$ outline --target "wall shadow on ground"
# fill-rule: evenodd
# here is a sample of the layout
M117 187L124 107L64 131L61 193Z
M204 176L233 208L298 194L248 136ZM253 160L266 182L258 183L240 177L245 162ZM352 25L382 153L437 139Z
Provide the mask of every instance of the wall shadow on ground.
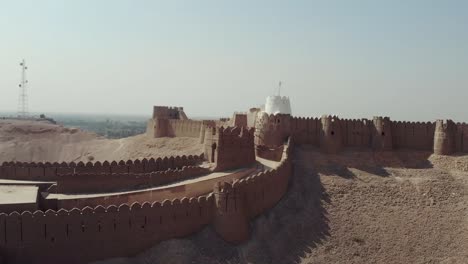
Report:
M294 161L294 174L290 181L288 191L279 203L273 208L251 221L250 226L252 239L240 245L231 245L222 240L210 226L188 238L166 240L134 258L128 259L117 259L101 262L106 264L139 263L180 263L184 264L195 263L213 264L226 263L278 263L293 264L300 263L300 258L304 256L329 236L328 214L323 205L331 202L321 183L318 173L310 168L310 164L301 160L301 155L295 152L296 161Z
M302 148L311 153L308 162L312 163L315 170L322 175L336 175L347 179L351 179L357 177L353 169L359 170L371 174L383 177L392 175L387 169L391 168L422 169L433 168L433 166L429 159L431 152L423 151L418 151L400 150L379 152L377 151L357 149L347 149L335 155L324 155L316 148L311 148L309 145Z
M247 242L237 246L229 244L222 240L210 226L190 237L170 240L162 242L135 258L112 262L105 262L106 264L137 263L179 263L183 264L196 263L216 264L223 263L254 263L258 264L273 263L298 264L302 258L327 239L330 235L328 213L324 206L332 202L320 180L320 175L332 174L350 178L354 177L352 169L359 169L382 177L390 175L386 168L422 168L433 167L428 158L431 153L427 152L394 152L374 153L370 151L359 152L352 150L346 150L338 155L324 156L319 150L311 149L307 146L299 146L294 153L294 174L290 181L288 191L279 203L274 207L258 217L251 222L251 239ZM362 161L368 161L365 165Z
M238 246L229 245L221 239L209 228L195 235L191 239L197 246L197 256L193 263L276 263L293 264L300 263L300 259L329 236L328 214L324 207L325 203L330 203L330 199L320 181L318 173L310 168L310 164L301 159L300 153L296 151L294 165L294 174L291 179L287 193L277 205L251 222L251 239L247 242Z

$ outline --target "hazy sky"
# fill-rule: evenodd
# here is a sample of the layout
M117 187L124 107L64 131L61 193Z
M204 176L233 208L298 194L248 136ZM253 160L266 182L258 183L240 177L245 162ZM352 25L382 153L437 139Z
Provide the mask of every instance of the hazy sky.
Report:
M24 57L29 65L29 109L35 112L65 112L151 114L153 104L184 106L189 116L215 116L226 115L262 104L266 96L275 92L279 79L284 83L283 94L290 96L294 115L317 116L326 113L355 118L386 115L396 120L434 120L438 118L451 118L458 121L468 121L468 1L375 1L274 1L198 1L76 0L38 1L0 0L0 111L16 111L20 73L19 61Z

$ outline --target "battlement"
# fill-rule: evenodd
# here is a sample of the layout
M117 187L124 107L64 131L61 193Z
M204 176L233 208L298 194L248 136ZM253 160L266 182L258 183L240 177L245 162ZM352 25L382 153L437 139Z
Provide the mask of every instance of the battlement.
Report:
M447 131L455 129L456 124L451 120L445 120L438 119L435 123L435 130L438 131Z
M185 113L184 112L183 107L178 107L158 106L154 106L153 109L153 119L159 118L170 119L186 119Z
M255 123L255 145L276 146L284 145L283 144L287 138L291 135L292 123L292 119L291 115L287 114L269 114L265 112L260 112Z
M441 155L447 155L451 154L455 151L456 147L456 143L457 125L451 120L436 120L435 125L434 148L434 153Z
M283 155L277 168L262 172L237 180L216 184L212 192L204 195L152 202L142 202L136 203L127 198L125 204L86 206L81 209L75 208L55 210L15 212L8 214L0 213L0 251L4 261L19 263L85 263L112 257L132 256L152 246L159 241L186 236L198 231L211 223L220 236L228 242L237 243L244 241L249 237L248 221L274 206L286 192L292 172L290 153L293 145L289 140L284 147ZM107 201L112 197L102 197Z
M210 127L211 135L217 137L219 137L219 141L223 141L226 137L230 137L249 138L253 138L254 132L254 128L234 127L226 127L220 126L222 127Z
M223 170L242 167L250 165L255 161L254 142L254 128L238 127L211 127L206 129L205 140L205 156L208 161L215 164L215 170Z
M164 137L189 137L200 138L200 142L204 140L201 137L201 132L203 125L203 120L189 120L182 107L154 106L153 111L153 117L147 121L147 125L146 134L151 137L155 138Z
M192 166L196 165L204 160L204 154L201 155L175 156L153 159L155 158L148 159L120 161L88 162L87 163L81 162L76 163L72 162L68 163L64 162L60 163L55 162L53 163L48 162L44 163L40 162L37 163L33 162L28 163L24 162L4 162L0 167L0 178L4 179L21 180L26 180L53 181L58 179L59 175L69 174L92 173L104 173L108 174L115 173L147 173L157 171L164 171L169 169L180 168L184 166Z
M112 192L128 190L134 190L159 186L187 179L201 175L210 173L208 169L197 166L184 166L180 168L169 169L162 171L157 171L142 173L132 173L128 172L116 173L76 173L60 174L57 180L57 184L55 188L55 192L64 194L85 193L93 193Z
M213 194L203 196L170 200L166 200L162 202L124 204L117 206L113 205L106 207L100 206L69 210L61 209L57 211L51 210L30 212L26 211L22 213L0 214L0 249L5 261L11 261L15 263L84 263L105 258L121 256L130 256L138 253L159 241L188 235L211 223L213 211Z
M293 136L297 145L309 144L321 147L324 152L335 153L342 148L350 147L355 148L371 148L375 150L411 149L439 153L468 152L468 126L463 123L454 124L453 121L419 122L393 121L388 117L375 116L371 119L341 119L337 116L325 115L319 118L292 117L288 115L269 115L261 112L256 122L255 144L262 147L273 148L281 145L287 137ZM453 149L446 151L439 151L441 146L435 143L435 139L449 140L454 143L447 143L450 147L441 147L444 149ZM447 136L441 136L443 132Z

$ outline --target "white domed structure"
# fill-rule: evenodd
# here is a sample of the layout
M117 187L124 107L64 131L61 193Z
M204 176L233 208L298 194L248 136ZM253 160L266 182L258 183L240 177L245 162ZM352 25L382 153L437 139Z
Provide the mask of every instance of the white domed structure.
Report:
M266 102L263 111L268 114L291 114L291 109L289 97L276 95L278 96L269 96L266 98Z

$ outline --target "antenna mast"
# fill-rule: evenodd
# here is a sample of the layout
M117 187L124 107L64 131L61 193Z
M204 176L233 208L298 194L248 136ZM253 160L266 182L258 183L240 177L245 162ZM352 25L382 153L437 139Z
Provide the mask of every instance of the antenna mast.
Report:
M20 64L20 65L22 69L21 79L21 83L19 85L20 89L18 103L18 117L21 118L26 118L28 114L27 87L28 81L26 77L26 73L27 67L24 58Z
M279 81L278 90L278 96L280 96L281 91L282 81Z

